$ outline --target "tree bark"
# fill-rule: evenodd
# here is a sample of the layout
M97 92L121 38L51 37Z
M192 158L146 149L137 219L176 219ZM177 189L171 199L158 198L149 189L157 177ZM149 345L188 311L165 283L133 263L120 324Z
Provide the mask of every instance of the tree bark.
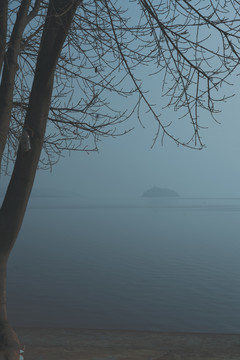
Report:
M17 59L19 54L23 32L28 22L27 18L28 14L29 7L31 2L30 0L22 0L21 4L18 11L17 16L12 32L9 43L7 52L4 58L4 64L0 88L0 168L1 166L1 161L7 138L11 116L12 105L14 85L15 77L17 69Z
M19 359L20 345L17 335L8 323L7 319L6 298L6 276L7 260L8 256L1 253L0 262L0 360L12 360Z
M25 127L30 134L31 150L27 152L22 151L21 145L19 147L17 157L9 185L0 212L0 254L4 254L0 261L0 269L2 269L2 274L0 277L0 313L3 317L0 321L0 330L2 325L8 339L8 343L12 344L11 348L15 352L16 344L14 333L7 323L6 304L5 296L6 292L5 288L6 264L8 256L15 242L22 223L34 180L42 148L52 93L55 68L75 12L81 0L54 0L49 3L48 13L45 24L40 45L39 53L25 122ZM2 359L13 360L18 359L18 357L11 357L9 355ZM0 350L1 348L1 342L4 343L4 337L0 336Z
M1 10L0 15L0 75L1 73L2 67L5 54L6 39L7 29L7 22L8 4L8 0L1 0L0 3Z

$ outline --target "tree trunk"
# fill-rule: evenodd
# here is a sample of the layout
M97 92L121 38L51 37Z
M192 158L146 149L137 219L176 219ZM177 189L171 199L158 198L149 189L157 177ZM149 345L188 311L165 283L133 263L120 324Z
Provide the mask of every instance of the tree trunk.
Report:
M7 319L6 302L6 270L8 255L4 255L1 251L0 264L0 360L19 360L20 344L17 335L8 323Z
M14 85L17 68L17 59L19 54L22 37L25 28L28 22L27 17L30 4L31 0L22 0L18 11L16 20L13 28L8 46L8 50L6 54L4 52L4 63L1 82L0 87L0 168L1 166L1 161L8 133L11 116L13 94L14 90ZM4 26L5 17L0 18L3 28ZM2 33L2 39L4 36L3 31ZM5 43L1 45L5 47ZM7 8L4 10L7 11Z
M5 52L6 40L7 26L7 22L8 4L8 0L2 0L0 4L1 5L0 20L0 75L1 73L2 68Z
M0 321L0 360L19 360L19 343L16 335L7 322L6 303L6 268L8 256L14 244L21 227L34 180L42 148L52 93L55 68L75 12L81 0L51 0L49 4L48 12L42 36L32 89L25 121L25 128L29 130L31 149L25 153L19 145L17 157L11 178L0 212Z

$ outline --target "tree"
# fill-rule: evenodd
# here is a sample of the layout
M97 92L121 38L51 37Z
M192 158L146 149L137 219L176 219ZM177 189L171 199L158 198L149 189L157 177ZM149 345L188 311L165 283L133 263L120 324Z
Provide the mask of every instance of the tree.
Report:
M52 167L64 151L96 151L100 139L107 136L118 136L128 131L124 124L135 114L143 125L142 115L146 113L155 120L156 128L153 144L167 136L179 145L200 149L204 146L202 142L200 114L206 109L213 117L218 111L215 104L228 98L222 94L221 88L231 77L239 64L240 3L234 0L219 2L206 1L203 5L197 0L176 0L172 1L138 0L122 3L117 0L34 0L8 0L1 0L0 27L0 151L1 171L10 174L10 180L0 212L0 355L3 359L14 360L19 358L19 340L7 321L6 302L6 270L8 257L15 242L22 223L37 169ZM146 78L140 77L143 69L158 77L162 85L159 102L178 111L178 121L189 120L193 131L184 128L185 138L180 138L175 132L172 122L159 115L159 106L151 104L151 96L147 93Z

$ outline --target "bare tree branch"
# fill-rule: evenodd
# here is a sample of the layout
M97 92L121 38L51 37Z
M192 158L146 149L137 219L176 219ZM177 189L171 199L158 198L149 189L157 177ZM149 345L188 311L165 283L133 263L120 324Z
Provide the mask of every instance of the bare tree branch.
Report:
M203 147L201 118L204 111L208 111L214 119L219 110L216 106L227 99L221 90L223 84L227 85L239 64L240 19L238 2L226 0L225 3L208 1L200 4L197 0L187 1L158 1L140 0L122 4L118 1L92 0L82 2L75 15L60 57L56 66L53 95L51 102L46 139L52 138L51 143L46 140L42 155L46 168L46 159L54 159L54 149L57 159L62 151L73 149L97 149L98 140L103 136L116 136L129 130L133 127L133 119L128 125L127 121L134 113L144 128L147 120L153 118L156 124L153 145L157 143L159 138L170 138L179 145L200 149ZM10 127L7 140L9 145L4 155L3 167L7 170L7 164L12 163L7 158L14 159L25 119L43 26L47 17L47 1L36 0L27 16L27 24L22 36L20 49L18 55L18 70L15 77L13 102ZM159 79L159 102L153 101L150 90L145 84L148 75ZM190 120L192 131L186 126L186 132L180 136L175 128L178 121L183 121L187 124ZM173 116L169 120L164 113L165 107L174 109ZM9 8L9 23L17 9ZM53 146L53 137L57 143L57 147ZM145 72L145 78L140 77Z

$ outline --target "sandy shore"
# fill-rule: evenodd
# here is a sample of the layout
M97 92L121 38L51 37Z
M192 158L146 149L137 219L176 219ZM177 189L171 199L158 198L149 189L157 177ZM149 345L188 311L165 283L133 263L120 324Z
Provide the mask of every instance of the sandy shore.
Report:
M25 347L24 360L162 360L223 360L240 360L240 335L203 334L183 333L167 333L149 332L94 330L62 329L16 328L16 331Z

